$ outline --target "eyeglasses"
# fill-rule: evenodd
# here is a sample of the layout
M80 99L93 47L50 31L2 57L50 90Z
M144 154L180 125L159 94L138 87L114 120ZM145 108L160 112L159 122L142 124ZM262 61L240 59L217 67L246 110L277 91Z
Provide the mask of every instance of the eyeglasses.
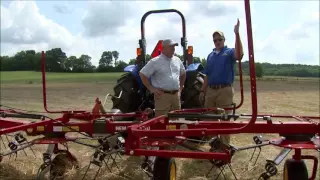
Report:
M215 44L218 40L220 42L224 39L221 38L219 39L215 39L213 40Z

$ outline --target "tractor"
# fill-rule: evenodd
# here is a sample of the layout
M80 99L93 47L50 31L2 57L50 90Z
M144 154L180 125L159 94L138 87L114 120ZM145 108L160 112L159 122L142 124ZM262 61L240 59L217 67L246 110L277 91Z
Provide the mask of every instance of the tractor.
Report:
M146 19L150 14L169 13L177 13L181 17L182 21L182 32L181 45L183 52L183 57L182 61L187 73L183 91L181 93L181 108L185 109L192 108L200 108L204 105L199 99L200 90L203 83L203 79L204 75L202 72L204 68L201 63L193 63L193 46L187 46L186 29L186 24L184 16L181 12L175 9L167 9L163 10L154 10L146 12L142 17L141 22L141 38L139 41L139 47L136 52L137 54L136 61L134 65L129 65L124 68L125 73L117 80L117 83L114 88L114 95L112 99L113 104L112 109L117 109L124 113L132 112L137 111L143 111L147 108L154 109L154 102L153 95L149 91L143 84L139 76L139 72L143 66L147 64L146 57L146 48L145 29L144 24ZM154 49L150 57L153 58L161 54L162 48L162 40L159 40Z

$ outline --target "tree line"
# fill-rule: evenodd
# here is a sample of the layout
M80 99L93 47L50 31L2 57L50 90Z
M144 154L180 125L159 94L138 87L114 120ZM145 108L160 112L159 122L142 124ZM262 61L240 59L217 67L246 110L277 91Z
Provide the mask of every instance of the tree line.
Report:
M135 64L136 59L134 58L130 59L127 64L124 60L119 60L119 52L115 50L111 51L104 51L100 57L98 66L94 66L91 61L92 59L89 55L83 54L79 57L73 56L67 56L65 52L63 52L61 48L54 48L45 52L46 60L46 71L51 72L88 72L86 73L95 72L122 72L126 65ZM307 77L320 77L319 66L292 64L280 64L260 63L256 63L256 73L257 77L268 76L284 76ZM37 52L34 50L28 50L24 51L21 51L12 56L1 56L0 59L1 63L0 70L3 71L41 71L41 52ZM249 61L242 61L242 69L244 76L249 74ZM200 63L206 66L206 58L194 57L193 58L194 63ZM147 53L146 58L147 61L151 59L151 55ZM235 68L235 73L238 74L237 65ZM182 55L176 55L182 59Z

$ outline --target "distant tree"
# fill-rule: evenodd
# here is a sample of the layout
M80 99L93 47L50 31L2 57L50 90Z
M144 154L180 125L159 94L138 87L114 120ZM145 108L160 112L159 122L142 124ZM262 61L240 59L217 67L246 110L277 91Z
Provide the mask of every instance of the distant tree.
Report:
M1 56L0 59L0 70L3 71L10 71L14 70L12 66L13 62L12 64L13 59L12 57L6 56Z
M54 72L62 72L64 71L64 67L63 66L64 62L67 58L66 53L65 53L60 49L62 48L54 48L45 52L46 58L46 65L47 71Z
M201 64L205 67L207 63L207 60L204 58L201 59Z
M256 77L260 78L263 77L263 68L261 64L260 63L256 63L255 65Z
M129 61L129 65L134 65L136 63L136 59L130 59Z
M111 52L115 62L115 67L117 62L117 61L119 57L119 52L117 51L113 51Z
M198 57L193 57L193 63L201 63L201 59Z
M104 51L101 56L100 60L99 61L99 67L104 67L111 66L112 64L113 59L113 55L111 51Z
M121 60L119 60L115 68L116 71L121 72L122 72L124 68L128 65L127 63Z
M152 59L152 56L150 54L146 54L146 62L147 62Z
M84 72L93 72L94 67L91 62L91 58L92 59L90 56L86 55L81 55L79 59L81 63L83 71Z
M119 52L115 50L111 51L103 51L99 63L99 67L97 68L91 64L91 57L83 54L78 58L74 56L67 57L66 53L60 48L54 48L45 52L46 62L46 70L50 72L92 72L96 71L103 72L107 72L122 71L126 64L123 60L119 61ZM257 63L256 66L256 77L269 76L283 76L306 77L316 77L320 78L320 65L285 64ZM41 71L41 65L42 53L31 49L20 51L11 56L0 56L0 71L19 71L23 70L34 71ZM249 61L242 61L241 63L243 75L249 75ZM206 59L194 56L192 61L195 63L202 63L203 66L206 66ZM134 58L129 60L129 64L131 65L136 63L136 59ZM146 61L148 62L151 58L151 54L146 54ZM235 66L235 73L239 75L237 68L238 62ZM183 61L182 55L174 54L177 56Z
M68 72L72 72L76 70L77 69L81 69L79 64L79 67L77 67L77 57L75 56L71 56L69 57L68 57L66 61L64 63L65 71Z

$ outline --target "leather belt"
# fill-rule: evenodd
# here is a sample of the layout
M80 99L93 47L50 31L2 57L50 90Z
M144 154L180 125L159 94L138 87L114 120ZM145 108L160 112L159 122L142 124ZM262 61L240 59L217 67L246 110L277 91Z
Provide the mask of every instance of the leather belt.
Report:
M218 89L227 87L231 87L231 85L229 84L222 84L220 85L209 85L209 88L214 89Z
M169 90L171 91L166 90L162 90L163 93L170 94L175 94L180 90Z

